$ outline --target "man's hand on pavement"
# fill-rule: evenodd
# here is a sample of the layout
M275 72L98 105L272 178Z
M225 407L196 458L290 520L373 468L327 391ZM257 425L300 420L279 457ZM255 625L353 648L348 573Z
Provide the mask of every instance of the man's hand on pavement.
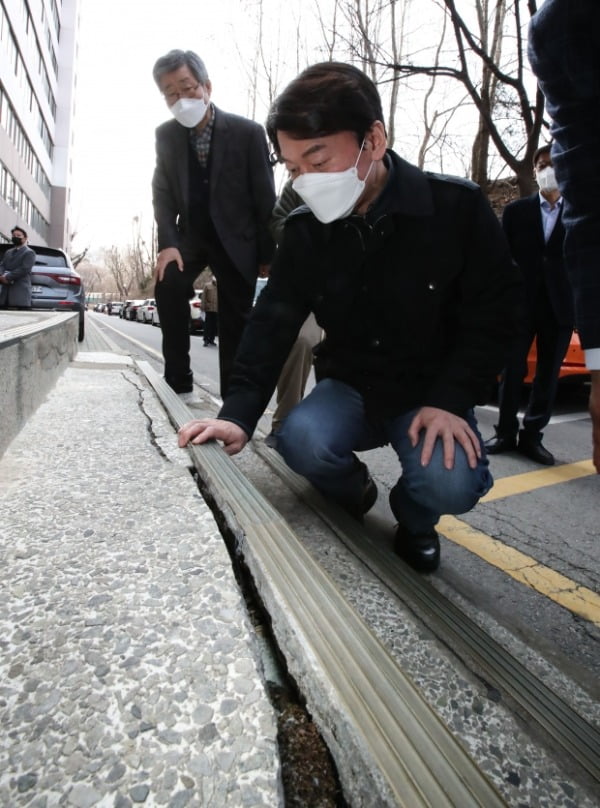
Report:
M415 416L409 429L408 434L413 447L417 445L421 430L425 429L425 435L421 457L422 466L427 466L431 459L436 441L439 437L443 444L444 462L445 468L452 469L454 465L455 451L455 440L461 445L467 456L470 468L476 468L478 460L481 456L481 448L479 440L476 434L465 420L447 411L432 407L422 407Z
M178 445L182 449L190 442L194 445L202 444L212 440L222 441L225 452L229 455L234 455L241 451L249 440L248 436L242 428L231 422L220 419L195 419L182 426L178 432Z
M159 282L163 280L165 270L168 264L176 261L179 271L183 271L184 267L183 261L179 249L175 247L169 247L162 250L158 253L155 269L155 282Z

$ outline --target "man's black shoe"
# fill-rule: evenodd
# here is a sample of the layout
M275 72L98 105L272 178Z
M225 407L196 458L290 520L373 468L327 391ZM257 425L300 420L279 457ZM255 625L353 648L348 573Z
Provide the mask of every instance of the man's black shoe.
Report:
M410 533L404 526L399 524L395 536L394 552L418 572L433 572L438 568L440 561L440 544L437 532L433 530L420 534Z
M374 505L378 495L378 490L374 481L365 466L365 470L367 477L360 500L356 503L349 505L345 505L344 508L351 516L361 522L364 516Z
M522 429L519 434L518 451L525 456L537 463L549 466L554 465L555 459L551 452L546 449L542 444L541 437L528 437Z
M484 445L487 454L490 455L499 454L508 451L515 450L517 447L517 442L515 436L506 436L496 435L496 436L486 441Z

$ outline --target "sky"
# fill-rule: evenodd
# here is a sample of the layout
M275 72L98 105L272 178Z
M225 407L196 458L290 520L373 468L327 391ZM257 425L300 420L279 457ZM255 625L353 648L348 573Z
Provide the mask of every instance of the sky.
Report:
M240 74L238 51L242 33L246 33L240 14L241 2L234 0L201 1L175 0L80 0L80 22L73 149L71 202L74 252L88 247L92 254L101 247L122 246L132 241L134 216L141 218L142 230L149 234L152 221L150 184L154 165L154 129L171 116L152 79L152 68L156 59L173 48L194 49L205 60L213 86L213 101L224 109L247 115L248 98ZM238 32L234 38L232 19Z

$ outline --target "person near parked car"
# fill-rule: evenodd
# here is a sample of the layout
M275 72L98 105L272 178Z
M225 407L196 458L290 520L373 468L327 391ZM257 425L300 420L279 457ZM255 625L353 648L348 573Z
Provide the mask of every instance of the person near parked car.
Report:
M524 278L523 308L519 331L502 373L499 388L499 417L495 436L486 442L487 454L496 454L515 449L539 464L554 465L554 456L542 443L543 431L551 417L558 386L559 372L573 332L574 314L572 295L563 258L564 230L562 222L562 197L558 189L551 156L551 145L547 144L537 149L532 160L539 191L529 196L509 203L503 211L502 223L513 257ZM537 347L537 362L528 402L520 431L518 415L524 380L528 371L527 356L535 338Z
M288 465L359 520L377 500L377 486L355 453L391 443L403 470L390 495L390 505L397 522L394 551L418 570L431 571L438 566L441 551L435 526L442 514L468 512L494 483L472 409L489 397L515 329L519 278L499 223L480 189L470 181L422 172L388 148L380 95L368 75L350 64L328 62L307 67L273 102L266 127L276 153L292 175L294 188L307 204L287 218L268 283L257 302L241 342L227 394L217 418L190 421L179 430L179 446L218 439L230 456L244 448L270 399L279 374L303 322L312 310L326 335L316 355L316 386L286 417L276 447Z
M600 145L600 6L596 0L547 0L531 20L529 31L529 59L545 98L554 140L552 150L558 184L564 198L565 260L574 296L576 326L585 355L586 366L592 375L589 409L592 420L593 460L596 471L600 473Z
M214 346L218 331L218 295L217 284L215 276L211 273L210 277L204 285L202 291L202 308L204 312L203 339L204 346Z
M26 231L19 227L14 227L11 231L11 241L14 246L6 251L0 260L0 307L27 310L32 307L32 294L31 273L36 260L36 254L28 245L28 237Z
M162 328L165 381L189 403L193 403L193 376L190 365L189 300L193 295L193 282L208 264L219 281L219 354L221 395L226 395L233 360L252 305L257 274L267 275L275 245L268 227L275 199L274 179L264 129L253 121L222 111L211 103L212 85L203 61L192 51L173 50L156 61L152 74L174 118L156 129L156 165L152 181L154 213L157 225L158 255L155 271L156 285L155 295Z
M322 338L322 330L317 323L312 311L303 324L280 374L276 388L276 407L271 420L271 430L264 441L272 448L276 448L277 436L285 419L289 413L302 399L314 360L313 351ZM271 231L277 244L281 239L286 218L296 208L304 204L303 200L292 188L291 178L285 184L275 203L271 220Z

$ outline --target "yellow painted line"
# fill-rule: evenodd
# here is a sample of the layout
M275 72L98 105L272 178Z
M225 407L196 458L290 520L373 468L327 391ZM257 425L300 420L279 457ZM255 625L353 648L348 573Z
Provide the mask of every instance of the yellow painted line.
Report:
M507 477L496 480L490 492L479 501L483 503L515 495L529 492L544 487L566 482L596 474L595 469L591 460L587 460L574 463L559 465Z
M539 563L534 559L475 529L453 516L443 516L437 529L448 539L477 555L488 563L498 568L519 582L533 589L552 600L561 606L600 627L600 595L574 582L563 575Z

